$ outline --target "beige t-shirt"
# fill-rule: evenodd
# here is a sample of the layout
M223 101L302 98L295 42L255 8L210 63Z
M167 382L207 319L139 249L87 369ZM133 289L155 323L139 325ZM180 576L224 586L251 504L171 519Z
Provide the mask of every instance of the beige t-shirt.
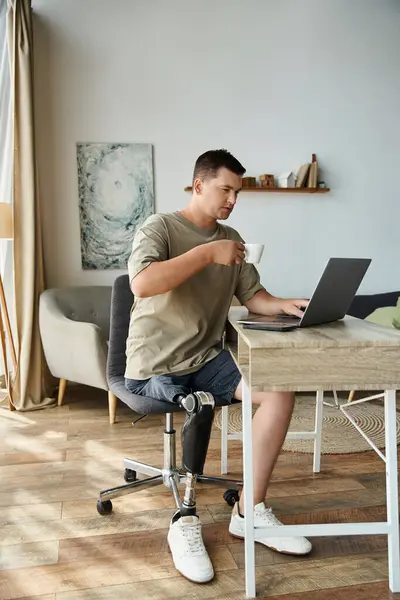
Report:
M218 355L229 309L234 294L242 304L252 298L257 291L264 289L253 264L243 263L239 265L229 266L211 264L170 292L148 298L136 298L131 315L126 354L127 360L125 376L130 379L144 380L154 375L173 373L180 375L193 372ZM128 265L130 281L153 262L172 259L202 244L218 240L229 239L244 242L233 228L217 223L214 230L199 228L176 211L170 214L154 214L136 232Z

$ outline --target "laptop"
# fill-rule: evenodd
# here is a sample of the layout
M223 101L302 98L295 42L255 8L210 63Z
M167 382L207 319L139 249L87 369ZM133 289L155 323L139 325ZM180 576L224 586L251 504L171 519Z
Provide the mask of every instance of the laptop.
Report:
M360 285L371 262L371 259L353 258L331 258L328 262L306 308L302 317L298 317L287 315L263 316L250 313L247 317L237 320L247 329L285 331L332 322L342 319L346 314Z

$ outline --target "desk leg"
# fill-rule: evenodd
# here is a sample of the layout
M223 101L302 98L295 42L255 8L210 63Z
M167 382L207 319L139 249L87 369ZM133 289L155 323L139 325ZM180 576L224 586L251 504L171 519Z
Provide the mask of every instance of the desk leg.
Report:
M385 393L385 445L386 467L386 485L387 507L387 520L390 530L388 538L389 587L392 592L400 592L400 552L399 529L398 494L397 453L396 426L396 392L388 389Z
M316 398L315 430L314 431L315 436L314 441L314 449L313 470L315 474L320 472L321 447L322 437L323 415L323 403L324 395L323 391L317 391Z
M243 452L243 484L244 502L245 524L245 576L246 598L255 598L256 594L255 575L255 555L254 532L254 499L253 476L252 428L252 412L251 391L243 379L242 382L242 430L243 440L242 444Z
M228 474L228 420L229 416L228 412L229 410L228 406L223 406L221 409L221 474Z

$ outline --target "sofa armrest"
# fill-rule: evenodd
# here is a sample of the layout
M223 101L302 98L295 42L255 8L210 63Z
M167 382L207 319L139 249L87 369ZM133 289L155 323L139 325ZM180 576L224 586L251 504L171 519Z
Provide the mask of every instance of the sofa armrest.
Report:
M99 326L91 323L76 321L65 316L56 301L49 295L43 294L40 299L39 312L39 321L42 343L45 356L50 372L55 377L107 390L106 372L107 352L107 343Z

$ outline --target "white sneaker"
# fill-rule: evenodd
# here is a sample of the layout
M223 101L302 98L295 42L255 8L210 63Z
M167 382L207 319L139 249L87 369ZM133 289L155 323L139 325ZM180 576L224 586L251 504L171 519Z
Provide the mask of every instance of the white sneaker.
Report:
M254 507L254 533L255 541L281 553L297 555L302 555L307 554L311 551L312 547L311 543L305 537L266 537L257 529L261 527L283 525L276 517L271 508L267 508L262 501ZM245 537L245 519L239 515L239 504L236 502L233 509L229 528L229 532L235 537L242 539Z
M197 516L184 516L171 521L168 536L168 542L172 555L175 567L184 577L193 582L198 583L206 583L213 579L214 575L214 569L204 544L201 532L201 522Z

